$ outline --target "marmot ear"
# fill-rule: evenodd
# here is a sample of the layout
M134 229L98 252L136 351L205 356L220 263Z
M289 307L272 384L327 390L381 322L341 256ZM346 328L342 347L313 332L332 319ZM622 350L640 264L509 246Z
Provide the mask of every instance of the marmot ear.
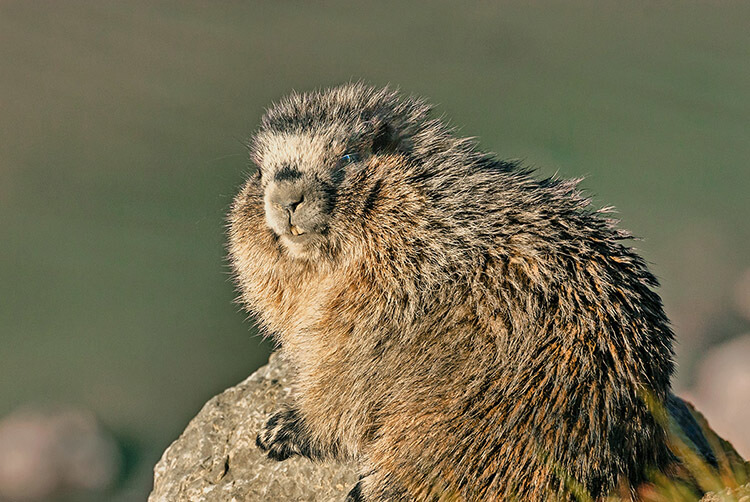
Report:
M376 120L373 125L373 131L371 147L371 151L376 154L379 153L386 153L398 150L398 138L396 132L390 124L381 120Z

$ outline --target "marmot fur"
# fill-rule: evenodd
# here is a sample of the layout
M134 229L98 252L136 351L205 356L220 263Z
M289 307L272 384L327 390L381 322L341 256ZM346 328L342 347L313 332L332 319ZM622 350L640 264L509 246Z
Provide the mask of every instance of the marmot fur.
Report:
M297 372L296 405L272 416L258 437L257 444L276 460L298 453L311 458L359 459L365 466L362 479L349 494L348 500L455 500L476 501L573 499L583 491L593 498L642 483L650 470L667 469L670 459L665 433L645 403L646 398L667 403L673 366L672 333L655 289L657 281L604 210L594 210L572 181L553 178L539 180L517 163L498 160L430 115L430 106L421 100L357 83L331 89L288 96L268 110L250 147L257 170L235 199L230 216L230 255L244 303L265 330L275 336Z

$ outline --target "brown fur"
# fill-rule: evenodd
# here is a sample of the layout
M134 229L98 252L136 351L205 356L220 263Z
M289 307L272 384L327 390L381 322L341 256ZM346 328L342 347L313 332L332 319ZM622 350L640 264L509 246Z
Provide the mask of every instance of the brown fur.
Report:
M664 469L670 460L663 433L642 401L645 393L665 402L672 370L672 335L659 298L652 289L657 284L640 257L622 242L628 235L578 193L575 180L537 179L515 163L498 161L429 116L429 107L419 100L355 83L333 89L288 97L268 111L251 147L258 169L237 196L230 217L230 254L243 299L264 330L275 336L297 371L296 403L287 421L280 415L261 432L257 443L278 460L298 452L313 458L358 458L369 466L349 500L572 500L577 489L599 498L625 483L635 487L645 479L648 469ZM294 213L312 229L304 239L290 236L287 212L277 212L276 192L293 188L311 196L299 199L317 208Z

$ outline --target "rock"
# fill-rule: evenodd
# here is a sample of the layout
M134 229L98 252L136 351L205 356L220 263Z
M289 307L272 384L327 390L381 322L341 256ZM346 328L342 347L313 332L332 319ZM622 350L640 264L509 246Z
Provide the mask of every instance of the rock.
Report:
M708 492L701 498L701 502L713 502L717 501L728 502L750 502L750 463L746 462L730 442L719 436L709 424L705 417L690 403L678 398L684 404L707 444L710 445L711 455L717 462L718 472L710 467L700 455L693 457L693 461L678 454L682 463L682 471L690 473L680 481L694 486L695 482ZM674 429L676 419L672 416L671 440L673 444L677 441L683 441L684 435ZM701 448L696 445L688 443L694 453ZM666 492L673 494L672 487L668 486ZM656 500L671 500L668 497ZM680 426L684 429L684 422ZM688 498L680 500L691 500Z
M28 407L17 410L0 420L0 500L26 501L46 500L73 492L82 495L86 493L100 493L114 484L119 476L122 463L121 453L115 439L99 423L91 412L70 407L58 408L36 408Z
M701 502L750 502L750 484L745 485L737 488L729 488L713 493L706 494L701 500Z
M344 465L334 462L314 463L304 458L293 458L280 462L267 459L255 445L256 434L269 415L290 399L291 390L289 378L279 354L273 354L268 363L243 382L211 399L191 422L181 436L165 452L155 468L154 488L148 502L207 501L304 501L316 502L342 501L358 478L357 465Z
M712 347L698 365L696 384L690 391L691 399L702 412L710 419L712 427L721 435L731 441L739 453L747 458L750 457L750 387L750 335L749 333Z
M737 312L746 320L750 321L750 267L743 272L735 283L733 299L734 299L734 305Z
M358 478L358 466L332 462L314 463L304 458L296 457L280 462L267 459L255 445L255 437L265 420L283 404L290 401L291 388L289 376L282 358L274 353L267 364L243 382L211 399L191 422L181 436L168 448L155 468L154 488L148 502L286 501L341 502ZM684 442L702 459L701 451L712 447L723 469L736 472L737 476L718 482L717 487L728 486L727 496L709 494L702 500L743 500L750 491L750 485L738 489L750 479L748 467L730 445L714 434L701 414L679 398L673 398L669 405L670 425ZM662 495L673 491L668 485L654 487L652 500L676 500ZM728 470L725 465L733 464Z

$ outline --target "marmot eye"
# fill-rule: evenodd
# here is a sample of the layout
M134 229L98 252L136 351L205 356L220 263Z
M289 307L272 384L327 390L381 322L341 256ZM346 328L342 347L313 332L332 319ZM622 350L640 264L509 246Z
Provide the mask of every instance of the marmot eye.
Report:
M340 161L342 165L350 164L351 163L356 162L360 159L359 158L356 154L346 154L341 157Z

